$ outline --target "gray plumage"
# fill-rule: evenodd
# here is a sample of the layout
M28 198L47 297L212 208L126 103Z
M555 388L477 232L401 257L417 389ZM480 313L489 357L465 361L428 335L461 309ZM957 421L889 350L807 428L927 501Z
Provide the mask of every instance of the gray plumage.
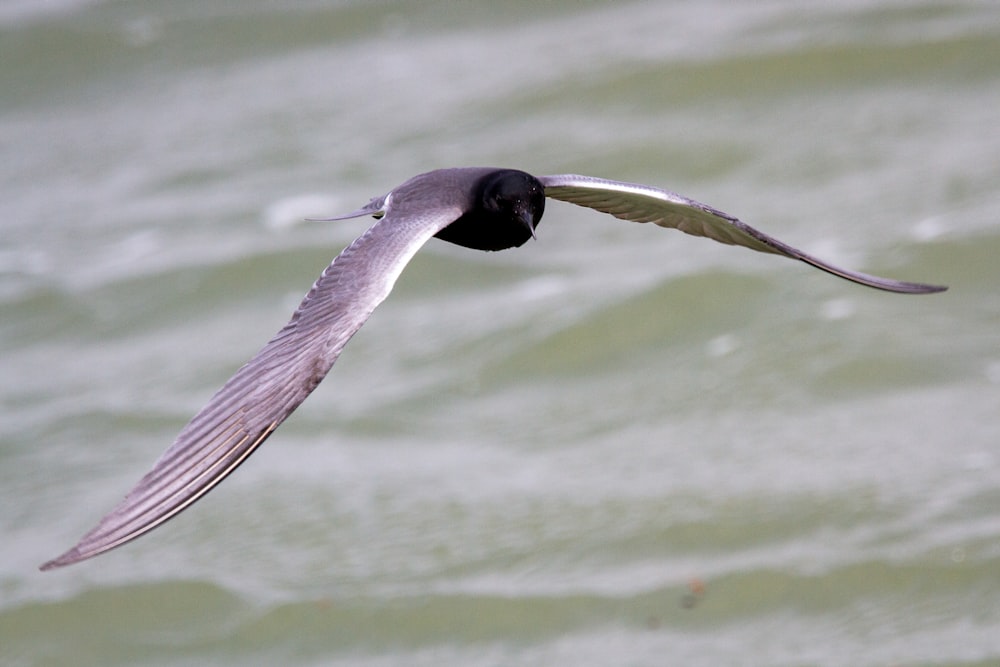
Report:
M896 281L842 269L791 247L718 210L661 189L577 175L532 176L520 171L488 168L443 169L416 176L355 212L331 220L371 215L380 218L331 263L310 289L289 322L211 398L207 405L184 427L174 442L126 497L71 549L40 567L46 570L84 560L124 544L162 524L195 502L241 464L305 399L325 377L346 344L389 293L402 270L423 244L435 236L473 249L494 250L519 246L533 236L548 197L595 209L629 221L648 222L725 243L797 259L845 279L882 290L913 294L943 291L945 287Z

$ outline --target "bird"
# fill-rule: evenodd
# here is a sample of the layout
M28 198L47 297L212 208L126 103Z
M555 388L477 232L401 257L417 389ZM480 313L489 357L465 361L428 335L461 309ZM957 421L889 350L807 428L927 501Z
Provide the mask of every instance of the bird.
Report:
M666 190L650 186L571 174L535 176L517 169L466 167L433 170L413 177L355 211L323 220L343 220L371 215L376 221L333 260L311 287L287 324L222 386L180 432L172 444L121 501L70 549L39 567L46 571L88 559L123 545L163 524L201 498L245 461L311 393L326 376L348 342L390 292L406 264L431 237L472 249L494 251L518 247L534 238L548 198L597 210L626 221L649 223L728 244L798 260L846 280L877 289L901 294L924 294L944 291L945 286L893 280L840 268L774 238L717 209Z

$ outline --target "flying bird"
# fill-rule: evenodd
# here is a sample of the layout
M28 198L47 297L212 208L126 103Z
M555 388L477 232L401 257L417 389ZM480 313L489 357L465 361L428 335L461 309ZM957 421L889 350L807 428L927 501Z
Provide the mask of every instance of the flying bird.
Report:
M322 381L349 340L388 295L405 265L432 236L468 248L489 251L518 247L534 237L548 197L597 210L628 221L647 222L724 243L791 258L861 285L896 293L921 294L943 291L946 287L888 279L843 269L796 249L712 207L655 187L577 175L534 176L519 170L491 168L456 168L432 171L414 177L356 211L327 220L372 216L378 220L336 257L316 281L286 325L213 396L126 497L71 549L40 567L47 570L82 561L122 545L156 528L194 503L243 463Z

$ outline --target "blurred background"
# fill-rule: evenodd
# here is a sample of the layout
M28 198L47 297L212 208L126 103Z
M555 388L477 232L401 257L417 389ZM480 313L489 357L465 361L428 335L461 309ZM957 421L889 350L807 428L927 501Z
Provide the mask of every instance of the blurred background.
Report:
M0 665L996 665L1000 658L1000 115L1000 5L990 1L852 0L848 2L365 2L6 0L0 8ZM180 518L124 549L67 569L41 574L36 566L66 549L133 485L215 390L283 324L320 271L370 220L304 224L303 218L346 213L423 170L468 165L509 166L540 174L575 172L666 187L727 211L789 243L848 267L895 278L949 284L947 294L909 298L857 287L796 263L550 202L535 243L504 253L480 253L431 240L313 396L238 473Z

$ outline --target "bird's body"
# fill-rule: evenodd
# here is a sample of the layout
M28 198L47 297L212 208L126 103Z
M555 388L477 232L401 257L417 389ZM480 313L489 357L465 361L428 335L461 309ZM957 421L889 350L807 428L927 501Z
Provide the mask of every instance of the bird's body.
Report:
M248 363L241 367L184 428L175 441L126 497L69 551L41 566L49 569L74 563L113 549L155 528L195 502L243 462L301 403L325 377L347 343L389 293L402 270L421 246L434 236L473 249L493 251L520 246L534 236L548 197L599 210L623 219L675 228L690 234L800 260L835 275L881 290L911 294L941 291L943 287L890 280L842 269L795 249L711 207L657 188L576 175L534 176L518 170L487 168L461 168L434 171L415 176L357 211L331 220L371 215L379 219L341 253L319 277L289 321Z

